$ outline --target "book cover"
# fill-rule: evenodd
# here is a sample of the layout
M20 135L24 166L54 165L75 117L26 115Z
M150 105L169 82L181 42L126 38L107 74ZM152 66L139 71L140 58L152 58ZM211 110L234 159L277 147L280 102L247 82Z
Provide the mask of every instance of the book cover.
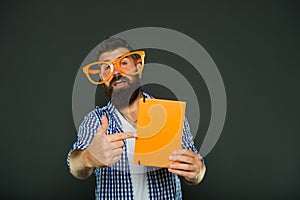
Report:
M134 163L140 165L160 167L167 167L170 163L168 158L174 150L179 149L181 145L186 103L182 101L178 101L158 99L150 99L140 98L138 106L138 114L136 127L136 131L138 136L136 140L135 146L134 159Z

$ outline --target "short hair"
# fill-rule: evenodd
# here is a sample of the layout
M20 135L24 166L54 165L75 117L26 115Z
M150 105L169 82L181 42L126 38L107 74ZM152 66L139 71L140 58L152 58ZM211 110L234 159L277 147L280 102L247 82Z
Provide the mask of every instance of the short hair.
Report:
M98 48L97 55L98 60L100 56L104 53L110 51L112 51L118 48L126 48L130 51L134 50L132 48L126 40L120 38L110 37L101 42Z

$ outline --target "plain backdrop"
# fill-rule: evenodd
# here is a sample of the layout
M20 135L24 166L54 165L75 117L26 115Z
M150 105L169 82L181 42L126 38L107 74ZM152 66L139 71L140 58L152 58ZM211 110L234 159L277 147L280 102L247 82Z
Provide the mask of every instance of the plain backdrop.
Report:
M216 63L224 81L227 97L227 113L225 125L218 142L212 151L206 156L207 172L205 179L200 185L192 186L182 183L184 199L300 199L299 108L299 20L299 1L184 1L180 2L128 1L115 2L109 1L82 1L78 3L74 1L1 1L0 24L1 71L0 75L1 99L1 116L0 199L94 199L94 177L83 181L74 179L69 173L66 163L66 156L76 138L76 131L72 115L72 90L77 71L86 55L106 37L129 29L141 27L162 27L172 29L186 34L203 46ZM199 149L210 118L210 102L205 84L199 75L195 76L191 68L187 67L183 74L190 79L201 100L201 119L199 131L194 141ZM178 69L185 63L176 56L167 52L149 49L149 60L170 65ZM172 94L165 88L155 84L146 87L151 91L157 91L159 97L171 98ZM96 97L97 103L104 99L100 87Z

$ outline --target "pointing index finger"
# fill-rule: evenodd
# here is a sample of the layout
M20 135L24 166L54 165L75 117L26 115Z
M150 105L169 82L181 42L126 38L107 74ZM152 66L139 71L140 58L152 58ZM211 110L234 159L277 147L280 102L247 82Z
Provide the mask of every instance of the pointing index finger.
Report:
M133 132L120 132L122 133L117 133L109 135L106 135L108 139L108 140L112 142L121 140L129 138L136 138L137 136L137 134Z

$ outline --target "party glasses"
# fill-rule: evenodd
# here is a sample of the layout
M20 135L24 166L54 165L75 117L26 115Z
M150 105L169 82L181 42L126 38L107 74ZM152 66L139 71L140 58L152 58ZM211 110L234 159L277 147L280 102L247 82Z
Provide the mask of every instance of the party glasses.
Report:
M134 75L138 74L143 70L144 64L145 52L143 51L135 51L133 52L129 52L123 55L119 58L114 61L110 62L105 62L97 61L89 64L83 67L83 71L84 73L87 77L90 82L94 84L104 84L102 83L109 81L112 76L116 67L118 71L124 74L130 75Z

